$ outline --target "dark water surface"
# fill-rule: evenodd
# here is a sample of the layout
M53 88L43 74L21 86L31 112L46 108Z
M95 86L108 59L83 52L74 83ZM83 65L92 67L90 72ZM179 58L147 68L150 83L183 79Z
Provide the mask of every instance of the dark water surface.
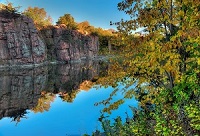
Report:
M77 135L90 134L97 129L101 130L101 126L98 120L101 114L101 110L103 109L103 105L95 106L95 103L99 102L108 98L110 94L114 89L111 87L106 88L102 87L97 88L90 86L95 77L99 76L106 71L106 67L99 64L99 62L84 62L86 63L81 63L47 66L29 69L16 69L0 71L0 136L63 136L70 135L72 136ZM131 110L129 109L129 105L133 106L137 106L137 102L134 99L128 100L118 109L112 112L109 118L112 119L120 115L125 121L125 112L131 115ZM113 97L113 101L122 97L120 93Z

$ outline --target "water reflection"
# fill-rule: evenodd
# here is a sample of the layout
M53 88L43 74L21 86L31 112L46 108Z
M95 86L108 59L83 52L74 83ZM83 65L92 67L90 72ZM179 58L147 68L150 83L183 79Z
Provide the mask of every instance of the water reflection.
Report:
M55 98L55 94L59 93L64 100L68 102L72 102L75 97L80 85L83 81L92 80L92 78L98 75L99 70L99 66L98 62L90 62L86 63L82 63L62 65L56 65L41 67L30 69L13 69L5 71L0 71L0 118L7 117L15 117L18 113L19 115L27 109L32 109L37 110L37 105L41 106L41 101L46 104L50 102L46 101L51 101ZM44 107L44 110L48 110L49 107Z
M43 67L43 68L30 69L22 70L17 69L13 70L3 71L0 72L1 76L0 77L0 118L7 117L12 117L15 119L17 119L25 113L26 109L30 109L36 106L39 98L40 98L40 95L41 91L45 89L47 80L48 80L47 71L47 67Z
M92 133L95 129L99 129L100 125L98 122L98 117L100 117L100 112L103 108L103 105L98 106L94 106L95 103L103 100L109 97L110 94L114 89L110 87L97 90L95 88L91 88L93 83L101 72L105 75L105 67L99 64L99 62L86 62L84 63L80 63L61 65L54 65L41 67L30 69L16 69L0 71L0 135L26 135L31 132L29 135L62 135L70 134L69 135L75 134ZM118 112L113 112L113 116L111 118L115 117L126 112L128 106L124 107L122 106ZM129 100L131 101L127 101L127 105L136 105L136 101ZM115 96L119 98L120 96Z

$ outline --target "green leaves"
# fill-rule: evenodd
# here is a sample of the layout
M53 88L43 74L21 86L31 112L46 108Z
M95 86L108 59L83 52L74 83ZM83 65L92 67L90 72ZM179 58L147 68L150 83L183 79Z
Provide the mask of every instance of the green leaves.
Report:
M195 47L198 47L199 46L198 43L193 43L194 48Z
M191 103L186 106L185 107L186 113L187 111L188 117L189 117L191 121L190 122L192 127L197 130L200 130L200 110L199 112L200 106L200 100L199 102L197 101L195 105L195 102Z

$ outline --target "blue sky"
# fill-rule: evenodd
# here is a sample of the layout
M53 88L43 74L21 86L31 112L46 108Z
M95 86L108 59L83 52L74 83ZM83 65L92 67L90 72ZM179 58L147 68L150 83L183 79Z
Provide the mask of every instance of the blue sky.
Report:
M89 21L91 25L95 26L96 27L101 27L105 29L111 28L115 28L114 26L110 26L110 21L116 22L121 20L121 17L125 19L129 17L124 13L122 11L118 11L117 7L117 3L123 0L9 0L9 2L11 2L16 6L22 6L21 10L23 11L25 9L29 6L33 7L37 7L44 8L47 12L53 19L54 22L56 22L60 16L64 15L66 13L70 14L74 17L76 22ZM6 3L6 0L0 0L0 2Z

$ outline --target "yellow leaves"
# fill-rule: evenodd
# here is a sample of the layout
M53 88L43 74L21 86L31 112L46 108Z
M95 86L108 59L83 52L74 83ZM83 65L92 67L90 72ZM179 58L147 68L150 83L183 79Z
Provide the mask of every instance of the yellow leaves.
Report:
M183 0L183 4L186 5L188 5L190 2L187 0Z
M149 44L150 46L154 46L154 42L152 41L150 41Z
M161 112L162 118L170 117L172 119L178 117L172 112L171 106L175 100L175 102L182 101L188 97L183 92L178 93L181 89L189 94L193 91L190 88L197 86L193 92L196 94L199 88L194 81L194 78L189 79L191 80L184 81L184 75L189 73L190 71L194 72L195 77L199 70L200 64L200 55L199 48L200 38L200 34L198 23L196 22L198 14L193 16L194 7L187 7L193 3L188 0L184 0L184 3L189 5L184 5L183 9L187 12L183 12L182 8L183 4L176 1L172 1L176 8L173 13L175 18L174 20L178 20L177 22L173 21L165 20L167 24L174 22L173 23L176 30L174 30L173 36L169 36L170 42L166 37L162 36L165 31L157 30L151 30L153 24L157 23L163 27L163 19L170 19L166 16L169 12L170 7L167 4L165 0L156 1L154 9L161 7L167 11L163 11L164 18L153 18L152 14L147 16L147 12L142 14L140 17L139 25L148 24L147 29L150 30L149 34L142 39L144 40L135 40L133 44L129 45L126 50L125 58L121 57L126 61L122 61L121 65L119 64L114 64L117 65L109 68L113 68L113 72L110 73L111 78L116 78L114 77L122 78L127 75L120 71L125 68L127 73L132 77L138 80L137 86L141 87L139 92L136 96L136 98L140 98L141 102L140 104L145 108L147 103L154 103L156 107L163 106ZM165 122L169 124L165 124L157 117L157 124L162 125L161 128L165 125L171 127L168 121ZM130 98L132 96L132 92L128 92L124 94L126 98ZM110 109L115 108L117 103L110 107ZM180 128L178 125L174 127L176 130ZM145 87L143 83L149 83ZM156 21L152 21L151 19L156 19ZM176 110L179 110L175 104ZM148 12L152 13L152 9ZM181 16L186 16L184 17L180 19ZM162 130L159 130L161 135ZM176 133L180 135L182 133ZM147 18L140 18L145 17Z
M150 40L149 47L150 45L150 50L153 51L155 50L155 44L151 41Z
M195 48L192 46L187 46L186 49L187 52L193 50Z
M184 16L184 11L180 10L178 13L179 16L182 17Z
M200 65L200 58L198 58L197 61L198 65Z
M168 71L172 71L174 69L170 62L167 62L164 66L163 68Z
M149 66L153 66L154 63L155 65L156 59L155 58L151 58L149 64Z
M186 61L186 63L196 62L196 58L188 58Z
M181 37L181 36L185 34L183 30L179 30L177 36Z

